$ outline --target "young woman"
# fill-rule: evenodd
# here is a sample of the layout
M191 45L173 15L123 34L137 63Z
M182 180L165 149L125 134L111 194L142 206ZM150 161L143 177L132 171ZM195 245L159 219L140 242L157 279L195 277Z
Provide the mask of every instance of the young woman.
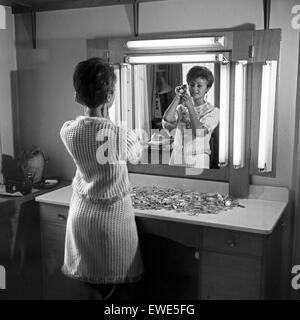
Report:
M191 68L187 74L187 82L190 96L184 86L178 87L174 90L176 94L172 102L164 114L162 123L164 128L172 132L173 130L174 138L173 150L170 161L170 165L181 165L200 168L209 168L211 151L210 148L210 143L211 134L217 126L219 122L219 109L210 104L205 98L214 81L213 73L208 68L200 66L196 66Z
M68 121L62 126L60 134L65 147L73 159L77 170L72 184L73 190L67 223L65 245L65 255L62 270L64 274L70 277L87 283L98 292L100 298L107 299L120 287L116 284L136 283L143 277L143 264L141 256L137 231L130 193L130 185L126 161L136 162L141 155L142 148L137 138L133 132L122 129L110 121L108 111L114 100L114 91L116 79L113 68L98 58L92 58L77 64L73 76L73 83L75 91L75 100L85 107L85 116L79 116L74 120Z

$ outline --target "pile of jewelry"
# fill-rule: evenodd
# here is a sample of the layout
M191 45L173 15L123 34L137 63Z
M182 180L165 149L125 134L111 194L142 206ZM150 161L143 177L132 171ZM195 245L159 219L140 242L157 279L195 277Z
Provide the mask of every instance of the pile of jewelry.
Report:
M244 207L236 201L227 196L217 193L201 193L173 188L164 188L154 185L152 186L133 186L131 194L134 208L145 210L157 210L161 209L174 210L178 212L184 212L190 215L211 214L217 214L221 211L226 211L235 207Z

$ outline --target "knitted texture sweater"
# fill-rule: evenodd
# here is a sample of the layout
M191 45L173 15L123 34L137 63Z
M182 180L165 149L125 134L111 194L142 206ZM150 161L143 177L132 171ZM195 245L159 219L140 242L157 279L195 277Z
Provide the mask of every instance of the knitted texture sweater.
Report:
M77 169L72 185L73 189L66 229L64 264L62 270L66 275L76 279L92 283L120 283L137 281L142 277L143 268L136 226L130 193L130 184L126 161L137 162L141 154L142 148L133 132L122 129L104 118L80 116L76 119L65 123L62 127L60 133L63 143L74 161Z

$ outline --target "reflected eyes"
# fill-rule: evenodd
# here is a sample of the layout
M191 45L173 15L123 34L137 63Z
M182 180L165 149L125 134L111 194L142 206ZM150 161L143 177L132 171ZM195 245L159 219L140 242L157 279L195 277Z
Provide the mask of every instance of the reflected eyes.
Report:
M203 88L202 87L201 85L197 86L195 86L191 84L191 85L188 86L191 88L195 88L195 87L199 89Z
M188 86L192 88L196 86L198 88L202 88L202 85L197 85L191 84Z

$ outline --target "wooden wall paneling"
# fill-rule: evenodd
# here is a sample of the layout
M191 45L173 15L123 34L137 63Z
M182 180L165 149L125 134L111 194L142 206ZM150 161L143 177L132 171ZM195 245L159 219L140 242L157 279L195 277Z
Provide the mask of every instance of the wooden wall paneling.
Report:
M244 60L251 61L252 61L251 52L251 48L253 44L253 31L234 31L233 34L233 40L232 57L232 61Z
M275 60L279 61L280 51L281 29L272 29L268 30L258 30L254 31L253 36L254 36L253 40L254 50L254 62L263 62L267 60Z
M124 57L126 49L126 47L125 47L127 39L125 38L112 38L108 40L109 58L109 62L112 64L117 64L124 63Z

